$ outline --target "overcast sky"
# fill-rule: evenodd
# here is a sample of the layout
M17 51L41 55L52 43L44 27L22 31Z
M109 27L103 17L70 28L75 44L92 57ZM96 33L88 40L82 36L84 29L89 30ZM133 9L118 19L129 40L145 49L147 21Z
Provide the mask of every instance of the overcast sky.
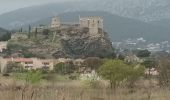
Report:
M40 5L50 3L57 2L70 1L72 0L0 0L0 14L14 10L20 8L31 6L36 5Z

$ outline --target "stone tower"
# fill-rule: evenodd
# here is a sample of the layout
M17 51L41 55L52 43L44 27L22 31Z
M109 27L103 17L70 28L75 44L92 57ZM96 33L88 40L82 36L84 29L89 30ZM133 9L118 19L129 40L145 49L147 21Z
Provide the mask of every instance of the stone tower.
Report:
M99 17L83 17L79 19L79 21L80 27L84 28L83 27L89 28L89 32L91 36L95 36L95 37L99 36L99 30L100 28L103 33L103 19Z
M56 16L52 18L51 24L51 28L59 28L61 24L59 17Z

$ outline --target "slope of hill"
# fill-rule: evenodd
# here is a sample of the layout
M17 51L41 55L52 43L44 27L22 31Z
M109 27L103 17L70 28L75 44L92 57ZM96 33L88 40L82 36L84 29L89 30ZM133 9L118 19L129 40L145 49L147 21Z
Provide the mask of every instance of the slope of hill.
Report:
M99 0L94 0L94 1L91 5L89 4L91 8L90 9L100 10L110 12L113 14L115 14L126 17L133 18L148 22L150 21L161 20L159 19L169 18L170 16L170 1L168 0L103 0L99 2L97 1Z
M155 25L159 25L160 26L169 28L170 24L170 19L162 19L162 20L149 22Z
M0 27L0 33L4 33L8 31Z
M32 57L49 58L53 58L53 57L57 58L61 58L65 57L70 58L77 58L96 57L110 57L114 56L114 50L110 41L107 36L107 32L103 34L102 30L101 32L100 30L98 34L102 34L104 35L102 37L96 36L91 36L87 29L88 28L80 28L76 26L70 26L72 27L58 29L60 30L55 34L50 33L50 32L46 34L40 33L36 34L36 38L34 32L30 34L31 38L27 38L27 35L23 33L24 34L19 33L14 35L17 36L24 36L22 37L16 38L12 38L8 43L8 51L5 52L4 55L7 56L26 57ZM9 53L10 51L10 55Z
M10 39L11 37L11 35L9 31L5 29L1 28L0 29L0 41L6 41Z

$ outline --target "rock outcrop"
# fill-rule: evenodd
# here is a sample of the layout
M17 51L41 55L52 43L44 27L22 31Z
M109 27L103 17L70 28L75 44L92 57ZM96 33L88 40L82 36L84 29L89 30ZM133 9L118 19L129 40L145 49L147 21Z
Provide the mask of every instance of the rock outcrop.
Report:
M58 57L58 55L65 54L65 56L76 58L93 57L109 57L113 56L114 52L112 45L107 36L107 33L103 33L102 31L99 32L97 36L90 36L88 32L88 29L85 28L81 29L72 28L71 30L69 29L61 30L60 36L61 36L60 42L62 46L62 51L59 51L55 52L53 56Z
M39 33L36 38L30 39L19 39L9 41L9 44L12 45L10 49L13 53L12 54L16 53L18 50L20 53L21 54L17 56L24 56L22 52L28 51L27 52L28 54L28 52L34 56L38 57L51 58L58 58L62 57L75 58L97 57L105 58L106 57L112 57L114 54L114 50L112 47L112 45L107 36L107 33L103 32L100 30L97 36L90 36L87 28L83 28L81 29L77 27L68 27L59 30L55 32L51 32L47 34ZM22 51L21 48L21 47L23 48L27 48ZM17 47L19 47L19 48L15 48ZM13 46L16 45L18 46Z

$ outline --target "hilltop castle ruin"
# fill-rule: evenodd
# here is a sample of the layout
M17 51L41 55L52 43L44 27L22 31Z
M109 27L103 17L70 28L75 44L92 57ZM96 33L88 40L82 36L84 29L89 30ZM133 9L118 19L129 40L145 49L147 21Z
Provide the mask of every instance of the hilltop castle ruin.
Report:
M89 29L89 33L93 36L93 35L96 36L98 35L99 31L100 28L103 32L103 19L99 17L81 17L83 18L79 18L79 24L81 28L88 28Z
M51 24L51 28L58 28L62 25L61 24L59 17L56 16L52 18Z
M61 22L60 18L57 16L53 16L55 17L51 18L51 22L48 26L44 25L40 25L37 27L32 28L31 32L43 33L44 30L50 30L55 36L57 32L58 34L58 30L59 31L63 29L67 29L71 28L79 30L79 31L86 30L85 32L87 32L89 36L89 37L93 38L94 37L102 37L104 36L103 19L100 17L95 17L97 16L89 17L79 17L79 21L77 22Z
M97 33L99 33L99 31L103 32L103 19L100 17L79 17L79 23L76 24L75 22L71 23L65 22L66 23L71 25L75 25L75 26L77 25L80 29L83 28L88 28L88 31L89 35L94 37L101 36ZM59 17L55 16L54 18L53 16L50 27L54 30L60 29L62 26L67 25L61 22Z

